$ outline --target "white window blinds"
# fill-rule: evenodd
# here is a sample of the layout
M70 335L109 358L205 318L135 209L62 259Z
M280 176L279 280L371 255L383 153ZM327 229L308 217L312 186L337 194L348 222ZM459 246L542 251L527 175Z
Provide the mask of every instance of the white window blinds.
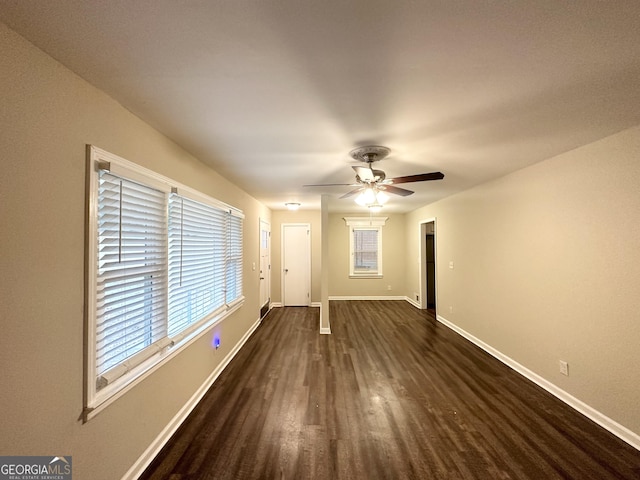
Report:
M114 176L106 172L100 172L99 181L97 270L96 323L96 367L98 376L142 351L165 336L165 326L163 320L165 315L166 261L165 197L164 193L128 180Z
M353 228L353 244L354 266L354 273L374 273L378 271L378 237L379 231L370 229L359 229Z
M243 268L242 253L243 236L242 225L242 217L230 212L227 217L228 221L228 233L229 237L228 246L225 259L226 283L226 304L232 304L242 297L242 266Z
M226 247L225 228L226 212L172 193L169 202L169 337L174 336L202 318L215 312L225 306L225 251Z
M107 152L90 147L89 240L87 251L89 266L87 296L88 308L87 407L92 408L103 403L156 363L174 352L189 339L204 332L214 322L227 316L242 304L243 216L241 211Z
M345 222L349 229L349 245L350 251L349 274L352 278L382 277L382 230L388 217L344 217Z

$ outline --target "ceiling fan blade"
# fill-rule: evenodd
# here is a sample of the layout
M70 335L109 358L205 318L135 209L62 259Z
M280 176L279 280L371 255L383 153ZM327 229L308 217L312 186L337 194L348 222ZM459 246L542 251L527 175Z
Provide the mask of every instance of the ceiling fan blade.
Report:
M357 194L363 190L363 188L358 188L348 192L340 197L339 198L341 199L348 198L352 196Z
M360 179L365 182L371 182L375 180L375 176L373 170L369 167L356 166L352 166L352 167Z
M394 184L402 183L419 182L424 181L439 180L444 178L444 174L440 172L431 172L433 173L428 173L413 175L398 177L387 180Z
M402 196L408 196L413 194L415 192L403 188L397 187L390 185L380 185L378 188L387 192Z

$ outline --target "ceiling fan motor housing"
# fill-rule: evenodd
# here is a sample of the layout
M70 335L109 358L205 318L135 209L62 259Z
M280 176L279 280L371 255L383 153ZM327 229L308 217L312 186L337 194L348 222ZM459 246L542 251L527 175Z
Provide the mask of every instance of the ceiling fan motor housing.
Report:
M373 162L381 160L389 155L390 149L386 147L382 146L363 146L355 149L350 152L350 156L356 160L366 163L370 164Z

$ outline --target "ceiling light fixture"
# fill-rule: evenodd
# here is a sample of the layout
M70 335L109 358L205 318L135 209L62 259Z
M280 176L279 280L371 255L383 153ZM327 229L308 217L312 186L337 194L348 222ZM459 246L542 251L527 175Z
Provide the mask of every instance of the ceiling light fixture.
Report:
M370 207L377 206L378 210L389 200L389 196L384 192L373 186L368 186L356 197L355 201L358 205Z
M290 203L285 203L285 205L289 211L294 211L298 210L301 205L300 203L292 202L288 202Z

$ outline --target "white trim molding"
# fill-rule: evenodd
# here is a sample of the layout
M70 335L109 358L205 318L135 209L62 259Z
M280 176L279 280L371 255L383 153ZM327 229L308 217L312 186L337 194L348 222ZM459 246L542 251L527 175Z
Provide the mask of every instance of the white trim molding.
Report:
M403 298L409 303L416 308L421 309L421 304L416 301L407 296Z
M262 320L258 319L243 336L217 367L211 373L204 382L176 414L138 459L123 476L121 480L136 480L144 471L153 460L175 432L179 428L216 380L223 371L244 345L260 324Z
M434 261L435 273L435 278L437 279L439 270L437 256L437 218L433 217L429 219L424 219L418 222L419 247L420 251L418 262L419 275L418 279L419 289L417 293L420 299L415 301L420 305L413 305L419 308L427 308L428 304L427 293L428 286L426 281L427 277L427 258L426 243L427 225L433 222L433 233L435 241L434 245L435 263ZM434 285L436 301L437 304L438 285L437 287L437 280ZM413 304L414 302L409 302Z
M315 308L319 308L319 318L320 322L319 331L320 334L331 334L331 330L330 327L322 327L321 321L322 317L322 303L320 302L312 302L310 306L310 307Z
M383 259L382 228L386 223L388 217L342 217L349 229L349 278L383 278ZM375 248L376 256L375 269L370 266L356 265L356 232L364 235L365 231L372 232L376 232L376 244ZM371 249L366 251L371 254ZM369 242L365 241L365 244Z
M349 301L362 300L404 300L408 299L404 296L329 296L329 300L345 300Z
M380 227L385 225L388 217L343 217L344 220L347 226L351 226L364 227L373 226Z
M639 435L613 420L555 385L484 342L441 316L437 315L438 321L488 353L526 378L544 389L600 426L635 448L640 450L640 435Z

